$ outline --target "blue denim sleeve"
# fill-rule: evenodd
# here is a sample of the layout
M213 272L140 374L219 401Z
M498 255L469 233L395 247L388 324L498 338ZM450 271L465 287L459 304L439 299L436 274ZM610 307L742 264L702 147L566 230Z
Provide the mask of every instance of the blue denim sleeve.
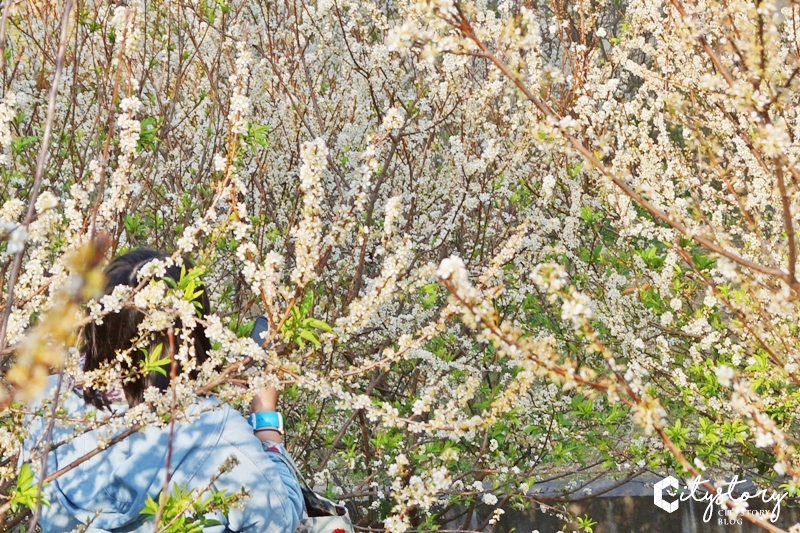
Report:
M285 448L279 445L272 451L263 450L261 442L254 436L250 427L241 416L231 416L225 426L219 448L214 451L212 464L221 465L229 456L236 456L236 465L218 477L214 483L215 490L222 490L229 494L240 492L244 486L247 493L241 508L231 507L226 524L229 531L253 533L293 533L303 513L303 499L300 486L289 465Z
M300 485L295 473L296 467L294 467L292 459L282 444L270 443L266 443L262 442L262 446L270 459L272 460L278 470L281 479L287 491L287 495L295 509L299 520L303 513L304 509L304 501Z

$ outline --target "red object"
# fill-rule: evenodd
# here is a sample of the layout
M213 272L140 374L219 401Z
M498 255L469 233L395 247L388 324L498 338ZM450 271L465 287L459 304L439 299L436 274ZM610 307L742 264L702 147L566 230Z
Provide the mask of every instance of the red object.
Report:
M333 530L332 533L345 533L345 530L341 528L337 528Z

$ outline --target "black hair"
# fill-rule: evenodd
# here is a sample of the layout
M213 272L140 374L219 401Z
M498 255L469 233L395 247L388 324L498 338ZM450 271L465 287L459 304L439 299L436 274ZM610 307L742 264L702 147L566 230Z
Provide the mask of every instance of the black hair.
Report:
M91 322L84 330L85 341L82 351L84 358L83 372L96 370L109 363L114 362L118 351L130 350L138 333L138 327L145 316L140 310L124 308L118 312L106 315L101 325ZM112 260L105 270L104 294L111 294L115 287L122 285L136 287L139 283L137 276L140 269L154 259L166 259L168 255L159 251L147 249L138 249L119 256ZM132 407L143 402L143 392L152 385L163 391L169 387L170 379L157 371L145 376L138 375L135 379L124 381L122 387L128 404ZM197 366L202 365L212 347L203 327L198 321L192 333ZM83 393L84 401L100 409L110 407L105 391L85 387ZM123 371L137 370L146 356L139 350L133 350L122 364ZM168 356L168 341L166 332L161 331L154 334L150 349L163 344L162 357ZM204 317L210 313L210 304L203 286L196 288L203 293L195 300L199 303L198 309ZM181 268L174 265L167 268L165 276L177 282L181 275ZM190 261L184 260L187 270L193 266Z

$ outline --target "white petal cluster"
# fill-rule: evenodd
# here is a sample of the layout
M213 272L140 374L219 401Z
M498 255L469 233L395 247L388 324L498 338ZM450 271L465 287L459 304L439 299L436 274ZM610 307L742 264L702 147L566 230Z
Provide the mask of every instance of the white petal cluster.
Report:
M10 124L15 117L16 95L8 91L0 104L0 148L2 148L3 153L0 154L0 165L7 166L11 163L6 151L12 142L12 136Z
M291 280L298 285L304 286L316 278L316 263L319 258L321 251L320 247L322 239L321 203L323 194L322 183L322 177L326 167L328 151L322 138L314 141L305 143L301 150L301 156L303 163L300 170L300 189L303 194L303 204L300 222L292 231L292 235L295 240L295 251L296 261L291 276Z
M396 131L403 125L404 119L403 112L396 107L393 107L388 109L384 115L381 127L385 132L390 133Z
M141 101L136 97L123 98L120 104L121 112L117 119L117 125L119 129L119 142L121 153L117 161L117 165L110 177L105 198L99 209L98 218L101 222L111 221L126 207L131 189L130 175L133 170L133 163L137 150L141 126L140 121L134 118L141 107Z
M387 201L385 209L384 227L383 228L384 232L388 237L394 234L396 224L401 215L401 198L398 196L394 196Z
M642 401L633 407L633 421L638 425L642 427L645 435L650 436L655 430L663 428L666 423L666 410L662 407L657 399L653 398L643 398Z
M252 57L246 41L239 41L237 44L237 52L234 73L230 76L228 81L233 89L230 99L230 109L228 115L228 119L231 131L241 135L247 133L247 121L250 109L250 103L247 93L248 82L250 73L249 69ZM218 170L220 166L215 159L215 166Z
M730 387L735 376L735 372L733 368L725 365L721 365L715 369L715 374L719 383L724 387Z

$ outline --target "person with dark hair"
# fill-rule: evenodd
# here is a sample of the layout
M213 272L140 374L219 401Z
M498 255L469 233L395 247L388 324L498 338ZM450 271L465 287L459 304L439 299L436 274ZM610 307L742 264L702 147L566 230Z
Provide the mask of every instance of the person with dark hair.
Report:
M138 335L138 326L144 318L144 314L137 309L127 308L117 313L105 316L101 324L91 323L84 329L85 343L82 351L84 359L83 371L97 370L104 364L115 360L117 351L129 351ZM163 260L167 258L166 254L158 251L146 249L138 249L120 256L110 263L105 271L105 293L110 294L116 286L136 287L139 283L138 274L142 267L154 260ZM144 389L153 386L165 391L169 384L167 373L152 372L143 379L138 379L127 382L122 385L125 397L131 407L142 402ZM205 334L202 325L198 323L194 328L192 334L196 362L198 366L204 363L211 348L210 343ZM87 387L84 391L84 399L99 409L107 407L108 401L102 394ZM123 366L123 371L130 371L140 366L145 356L142 350L133 350ZM201 293L197 300L197 308L203 316L210 314L210 306L207 294L200 288ZM160 344L165 347L168 341L164 332L159 332L153 335L153 339L148 348L153 349ZM181 267L173 265L165 269L167 277L177 282L180 278ZM184 260L185 269L189 270L194 266L190 260Z
M230 507L226 515L218 511L206 521L205 532L245 532L292 533L303 514L303 499L291 459L281 443L283 431L282 417L276 412L278 391L272 387L259 390L252 401L250 418L246 420L240 413L213 397L198 397L186 410L187 417L163 428L150 425L116 442L122 431L110 432L102 426L88 431L78 422L94 419L102 422L142 403L149 386L165 391L170 387L170 367L144 375L140 373L145 353L133 345L145 316L137 309L125 308L85 327L84 372L101 371L120 358L123 372L129 375L118 388L73 387L60 397L59 410L67 416L50 427L49 412L31 418L29 438L24 443L23 458L29 459L34 452L41 453L52 443L57 445L47 455L45 477L66 468L65 472L43 486L44 502L38 523L44 533L71 531L85 526L87 533L154 531L153 517L142 513L149 498L157 502L168 478L168 486L197 491L206 499L211 491L234 495L246 492L240 504ZM168 258L165 254L151 250L136 250L115 258L106 269L105 294L111 294L116 286L139 286L139 272L147 263ZM211 345L199 323L190 331L197 368L206 360ZM165 332L155 332L143 342L149 350L170 344ZM201 286L195 306L202 316L210 313L208 298ZM171 265L160 279L180 280L181 268ZM58 376L52 376L44 398L52 398L59 387ZM264 329L259 321L253 333L256 342L264 342L256 336ZM96 450L103 450L81 463L73 464Z

